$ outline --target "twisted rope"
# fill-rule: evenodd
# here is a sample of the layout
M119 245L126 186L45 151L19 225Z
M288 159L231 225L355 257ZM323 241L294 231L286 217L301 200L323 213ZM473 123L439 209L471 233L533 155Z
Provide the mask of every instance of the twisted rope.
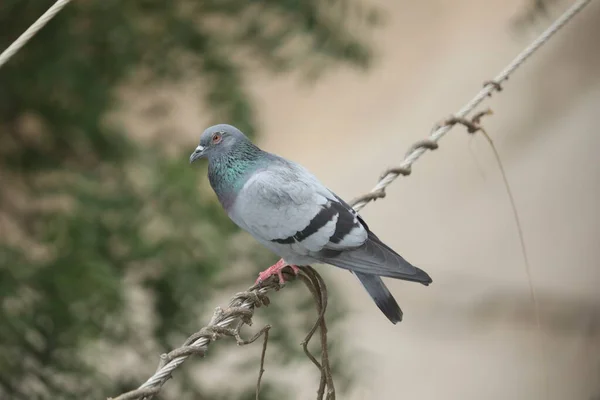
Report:
M236 294L225 311L217 307L209 325L187 339L182 347L162 356L156 373L137 389L119 396L111 400L125 400L150 398L160 391L161 387L170 377L172 372L178 367L192 354L204 355L209 343L226 335L235 337L239 344L251 343L269 328L264 328L249 340L243 341L239 335L239 330L243 324L250 324L255 307L268 304L266 293L273 289L278 290L280 286L277 279L269 279L259 287L255 285L246 291ZM592 0L579 0L564 13L492 80L484 83L484 88L469 102L454 115L434 127L429 137L413 144L400 165L384 172L376 186L369 192L355 199L351 203L357 212L374 200L385 197L385 189L401 175L405 176L410 175L412 165L428 150L438 149L438 141L457 124L465 125L471 133L481 129L478 125L479 119L488 112L479 113L469 121L465 117L470 113L489 95L502 90L501 84L518 68ZM329 375L322 373L319 395L329 386L327 399L335 399L335 393ZM306 283L312 282L311 291L315 289L314 283L316 278L311 271L315 271L310 267L303 267L300 273ZM323 316L326 302L317 302L320 316L316 323L322 325L321 333L326 335ZM321 364L308 352L309 357L319 368L323 368L327 360L326 346L323 349ZM305 351L307 342L315 331L315 326L303 343ZM322 336L322 347L326 345Z
M252 286L246 291L238 293L231 299L229 306L225 309L217 307L208 325L192 335L178 348L167 354L161 354L156 373L137 389L122 394L108 400L121 400L150 399L159 392L166 381L171 377L171 373L183 363L189 356L194 355L204 356L210 343L227 336L235 338L238 345L245 345L255 342L262 334L266 336L271 327L267 325L257 332L254 336L247 340L241 339L240 330L243 325L252 325L252 319L255 308L269 304L269 298L265 295L272 290L278 290L282 287L277 276L273 276L261 284ZM327 345L327 329L324 317L327 305L327 290L324 281L318 273L310 266L300 267L298 276L308 287L314 298L318 313L318 318L302 343L304 352L321 372L320 384L317 398L322 399L324 395L327 400L335 400L335 392ZM320 362L308 351L308 344L318 328L320 330L321 356ZM258 397L262 375L264 371L264 356L266 348L266 337L261 360L256 392ZM295 275L285 270L284 274L286 280L295 279Z
M43 28L46 24L50 20L68 4L72 0L59 0L53 5L47 11L6 49L0 55L0 68L30 40L37 32Z
M494 91L498 92L502 90L501 84L516 70L568 22L586 6L592 1L590 0L579 0L563 13L558 19L527 47L503 70L491 81L487 81L477 95L450 118L442 123L435 126L427 139L414 144L406 154L404 159L399 166L385 171L374 188L369 192L356 198L350 203L357 212L370 202L385 197L387 187L401 175L408 176L412 171L411 166L428 150L435 150L438 146L437 142L452 129L456 123L453 119L464 119L487 97L491 95Z
M269 328L264 328L259 333L249 340L245 341L240 337L239 331L244 324L251 325L251 320L255 308L270 304L266 293L273 289L277 290L281 287L277 279L269 279L260 287L255 285L244 292L237 293L231 300L228 307L224 310L217 306L208 325L189 337L180 348L176 349L169 353L161 355L156 373L145 382L137 389L121 395L111 400L125 400L150 398L159 392L162 386L170 377L172 372L177 368L192 354L204 356L210 343L226 336L233 336L239 345L247 344L252 342Z

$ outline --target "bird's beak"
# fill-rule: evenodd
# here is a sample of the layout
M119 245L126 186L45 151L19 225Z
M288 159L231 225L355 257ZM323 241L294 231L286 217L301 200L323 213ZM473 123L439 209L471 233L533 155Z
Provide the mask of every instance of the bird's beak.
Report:
M199 145L199 147L198 145L192 154L191 154L189 159L191 164L192 163L198 159L203 158L204 154L205 147Z

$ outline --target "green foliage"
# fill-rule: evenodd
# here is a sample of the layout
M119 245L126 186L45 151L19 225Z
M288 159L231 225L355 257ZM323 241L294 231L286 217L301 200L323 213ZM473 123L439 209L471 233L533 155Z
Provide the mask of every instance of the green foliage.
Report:
M262 0L164 1L89 0L72 2L0 70L0 399L101 398L133 388L153 371L159 353L179 345L185 336L197 330L214 306L215 288L236 291L244 288L273 257L253 247L238 245L240 233L210 196L198 196L206 171L187 165L188 148L171 157L158 144L133 142L118 125L110 124L107 114L119 109L117 90L123 86L201 80L204 88L203 96L217 121L227 120L252 134L255 128L253 108L244 86L244 71L259 67L272 73L295 70L313 76L329 65L342 62L363 68L368 66L370 53L358 36L375 23L378 15L371 9L349 1ZM271 349L280 350L286 363L300 354L299 341L314 317L314 309L305 290L297 285L285 291L291 302L275 301L263 316L273 324ZM5 0L0 3L0 50L5 48L54 2ZM252 388L231 394L209 393L193 380L191 367L178 372L175 398L249 398ZM135 369L118 370L127 351L139 360ZM238 271L229 266L250 258L255 266ZM279 398L266 381L263 398ZM290 323L288 315L291 306L298 318Z

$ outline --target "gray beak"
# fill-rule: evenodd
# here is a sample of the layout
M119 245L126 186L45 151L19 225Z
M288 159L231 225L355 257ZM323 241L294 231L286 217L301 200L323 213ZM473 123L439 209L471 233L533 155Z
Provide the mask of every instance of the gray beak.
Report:
M190 163L192 163L196 160L202 158L204 154L204 147L199 145L199 147L198 145L192 154L191 154L189 159L190 161Z

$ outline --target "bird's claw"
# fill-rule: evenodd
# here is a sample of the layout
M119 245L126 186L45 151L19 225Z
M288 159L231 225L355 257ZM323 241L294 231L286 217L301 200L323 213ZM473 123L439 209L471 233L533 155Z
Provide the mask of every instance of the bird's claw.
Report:
M265 270L259 273L259 276L255 283L256 285L260 284L270 277L276 274L278 276L280 285L283 285L285 282L282 272L283 269L288 266L292 269L293 272L296 276L301 270L295 265L291 265L286 264L284 260L280 259L278 262Z

